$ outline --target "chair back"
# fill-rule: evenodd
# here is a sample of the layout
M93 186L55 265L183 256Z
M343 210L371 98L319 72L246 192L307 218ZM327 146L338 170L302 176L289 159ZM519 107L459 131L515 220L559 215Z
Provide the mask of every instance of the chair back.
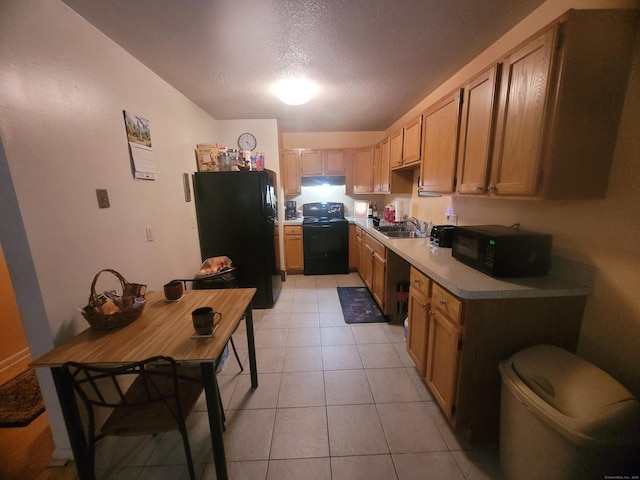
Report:
M141 412L159 408L169 412L173 421L159 422L154 425L139 426L140 434L149 433L157 433L175 428L188 414L203 388L198 374L199 368L189 370L178 365L171 357L157 356L140 361L123 365L107 367L67 361L64 366L73 387L89 412L91 427L94 427L93 407L99 407L123 410L129 410L137 415ZM118 429L110 428L110 431L103 431L104 434L134 434L134 432L124 432L134 426L119 422ZM113 427L112 422L108 421L103 427ZM191 390L190 395L185 397L186 390ZM122 418L120 414L114 418L112 413L112 419Z

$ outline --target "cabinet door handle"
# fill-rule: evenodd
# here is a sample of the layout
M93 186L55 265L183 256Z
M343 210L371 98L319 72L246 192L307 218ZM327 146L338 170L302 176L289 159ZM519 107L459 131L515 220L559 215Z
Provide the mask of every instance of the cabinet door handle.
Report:
M475 189L477 189L475 190L481 192L485 189L484 188L482 185L478 184Z
M487 188L488 191L491 192L495 191L496 188L495 185L491 184L489 184Z
M439 298L439 304L442 305L446 305L447 301L446 303L446 300L441 298L440 300Z

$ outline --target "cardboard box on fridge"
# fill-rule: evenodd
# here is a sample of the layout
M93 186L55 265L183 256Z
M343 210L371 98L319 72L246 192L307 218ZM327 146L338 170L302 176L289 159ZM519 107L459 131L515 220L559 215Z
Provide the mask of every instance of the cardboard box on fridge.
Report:
M196 151L197 163L199 172L214 171L220 171L220 166L218 160L218 155L219 147L217 143L210 144L197 144Z

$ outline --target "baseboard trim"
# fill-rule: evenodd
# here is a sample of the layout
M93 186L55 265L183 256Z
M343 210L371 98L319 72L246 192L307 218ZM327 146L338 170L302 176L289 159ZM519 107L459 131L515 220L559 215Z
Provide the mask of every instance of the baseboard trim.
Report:
M0 384L4 383L26 370L31 360L31 356L28 348L24 348L24 349L3 360L0 361Z

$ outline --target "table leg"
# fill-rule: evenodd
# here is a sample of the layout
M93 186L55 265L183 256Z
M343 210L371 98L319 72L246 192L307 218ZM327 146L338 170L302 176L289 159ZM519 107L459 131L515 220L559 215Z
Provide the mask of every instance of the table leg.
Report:
M207 406L214 462L217 480L227 480L228 477L225 452L224 449L222 416L220 408L218 386L215 374L215 366L214 362L203 362L201 365L202 374Z
M250 303L245 312L246 329L249 359L250 366L251 384L252 389L256 389L258 386L257 366L255 349L254 328L253 324L252 307Z
M59 367L52 367L51 371L70 442L78 474L79 480L95 480L94 465L90 458L94 458L94 452L90 452L88 446L79 412L78 406L73 388L67 377L63 368Z

